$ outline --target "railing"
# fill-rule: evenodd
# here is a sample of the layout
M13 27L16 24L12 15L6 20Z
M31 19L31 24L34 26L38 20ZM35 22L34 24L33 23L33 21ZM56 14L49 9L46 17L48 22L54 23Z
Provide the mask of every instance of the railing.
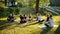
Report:
M49 7L45 7L46 9L54 13L59 15L60 13L60 11L52 7L48 6Z

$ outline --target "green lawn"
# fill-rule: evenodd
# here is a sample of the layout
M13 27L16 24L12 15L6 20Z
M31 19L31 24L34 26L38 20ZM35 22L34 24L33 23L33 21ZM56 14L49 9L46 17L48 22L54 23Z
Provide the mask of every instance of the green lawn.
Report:
M60 16L53 16L55 23L53 24L58 25L59 25L58 27L53 27L55 28L45 30L38 27L38 26L42 26L44 24L38 24L37 22L37 24L33 22L26 24L20 24L16 22L8 22L7 23L6 18L0 18L0 34L59 34L60 32L60 27L59 22L60 24ZM47 19L45 18L47 17L43 16L44 19ZM18 16L17 18L16 16L17 20L19 20Z

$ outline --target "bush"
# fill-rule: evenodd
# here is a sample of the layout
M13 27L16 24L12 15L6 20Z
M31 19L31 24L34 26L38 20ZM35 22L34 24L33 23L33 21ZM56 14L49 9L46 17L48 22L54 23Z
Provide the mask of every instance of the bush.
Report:
M2 17L4 13L5 12L3 7L0 7L0 17Z
M15 15L19 14L19 10L20 11L17 7L16 9L10 8L5 8L5 9L1 7L0 8L0 18L3 17L7 17L10 13L14 13Z

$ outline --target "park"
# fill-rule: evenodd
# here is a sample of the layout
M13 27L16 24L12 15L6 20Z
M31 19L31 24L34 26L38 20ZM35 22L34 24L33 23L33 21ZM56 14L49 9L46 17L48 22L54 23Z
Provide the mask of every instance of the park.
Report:
M60 34L60 0L0 0L0 34Z

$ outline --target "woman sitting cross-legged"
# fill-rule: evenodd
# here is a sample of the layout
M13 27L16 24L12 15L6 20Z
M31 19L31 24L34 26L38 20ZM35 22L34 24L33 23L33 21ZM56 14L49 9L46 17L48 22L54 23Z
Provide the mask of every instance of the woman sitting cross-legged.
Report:
M47 15L46 14L47 18L46 22L48 23L45 23L45 26L48 28L50 28L54 26L54 19L53 21L52 15L48 14Z
M28 21L32 21L32 17L30 13L29 15L28 18L29 16Z
M27 17L24 15L20 15L20 19L21 19L20 23L26 23L27 22L26 19Z
M14 22L15 18L13 14L10 14L7 19L8 21L13 22Z
M41 23L45 20L43 20L41 15L38 13L37 14L37 19L38 23Z

